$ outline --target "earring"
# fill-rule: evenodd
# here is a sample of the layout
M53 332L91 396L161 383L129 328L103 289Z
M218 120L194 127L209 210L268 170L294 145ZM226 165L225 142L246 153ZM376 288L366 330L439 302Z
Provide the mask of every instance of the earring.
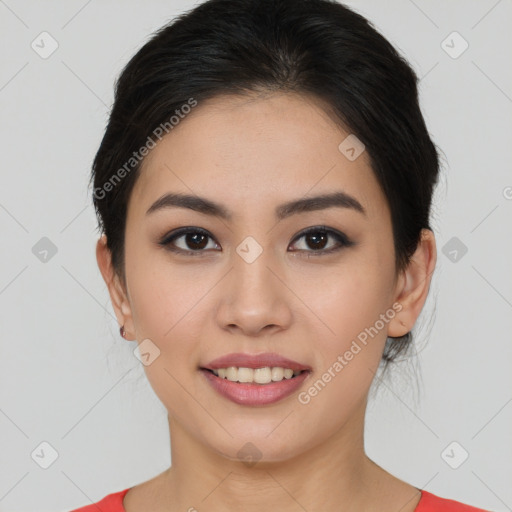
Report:
M124 328L124 325L120 327L120 334L124 339L126 335L126 332Z

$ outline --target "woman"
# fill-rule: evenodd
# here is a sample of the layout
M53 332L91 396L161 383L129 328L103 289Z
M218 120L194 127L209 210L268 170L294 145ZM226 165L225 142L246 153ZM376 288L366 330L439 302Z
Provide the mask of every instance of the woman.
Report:
M438 151L430 138L418 104L417 77L406 61L364 18L332 0L208 0L161 29L129 62L117 83L115 101L106 132L93 164L94 202L103 234L97 243L97 259L125 340L137 340L148 381L168 411L172 466L149 481L113 494L78 511L260 510L266 506L283 511L471 511L482 510L423 491L386 472L365 454L363 432L368 392L378 369L385 368L411 345L411 331L425 303L436 262L436 241L429 224L430 206L439 171Z

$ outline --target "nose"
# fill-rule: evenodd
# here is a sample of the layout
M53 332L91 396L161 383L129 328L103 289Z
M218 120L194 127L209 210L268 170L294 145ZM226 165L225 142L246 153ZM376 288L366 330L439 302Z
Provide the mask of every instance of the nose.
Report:
M233 267L224 281L221 297L221 303L217 311L217 320L221 328L234 332L238 331L245 336L253 337L270 334L288 328L292 319L292 312L287 301L293 296L280 274L278 267L267 256L267 252L263 251L256 260L249 263L236 253L234 258Z

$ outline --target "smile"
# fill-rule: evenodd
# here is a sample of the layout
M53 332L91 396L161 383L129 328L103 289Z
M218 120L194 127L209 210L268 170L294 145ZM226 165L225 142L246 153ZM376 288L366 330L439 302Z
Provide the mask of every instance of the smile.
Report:
M248 406L259 406L272 404L286 398L301 387L304 381L310 374L310 370L295 370L279 367L268 367L255 369L242 367L229 367L212 370L201 368L200 370L211 386L217 393L235 403Z

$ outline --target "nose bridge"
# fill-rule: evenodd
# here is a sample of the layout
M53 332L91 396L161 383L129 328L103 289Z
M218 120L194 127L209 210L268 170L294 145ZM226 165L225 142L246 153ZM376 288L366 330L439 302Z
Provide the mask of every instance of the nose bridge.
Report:
M243 224L244 228L236 231L235 235L242 234L238 245L234 245L230 254L230 274L224 288L219 296L219 307L215 308L216 321L221 329L239 329L243 335L252 337L262 335L272 328L278 331L289 328L293 320L292 309L288 303L287 287L283 282L280 262L284 261L278 251L274 247L277 238L270 233L266 224L256 223L252 217L251 221ZM248 231L248 224L254 228Z
M282 329L289 325L291 319L289 307L286 305L285 288L274 273L280 273L274 269L275 265L272 256L274 252L271 248L265 248L254 239L244 239L236 249L230 278L229 291L224 297L220 314L216 319L224 326L236 326L247 335L254 335L261 334L265 328L271 326Z
M254 292L261 293L268 292L274 289L273 282L276 278L269 268L272 266L271 257L273 250L268 246L264 247L262 242L261 245L253 236L247 236L236 248L236 252L233 264L234 279L237 286L242 291L242 296Z

